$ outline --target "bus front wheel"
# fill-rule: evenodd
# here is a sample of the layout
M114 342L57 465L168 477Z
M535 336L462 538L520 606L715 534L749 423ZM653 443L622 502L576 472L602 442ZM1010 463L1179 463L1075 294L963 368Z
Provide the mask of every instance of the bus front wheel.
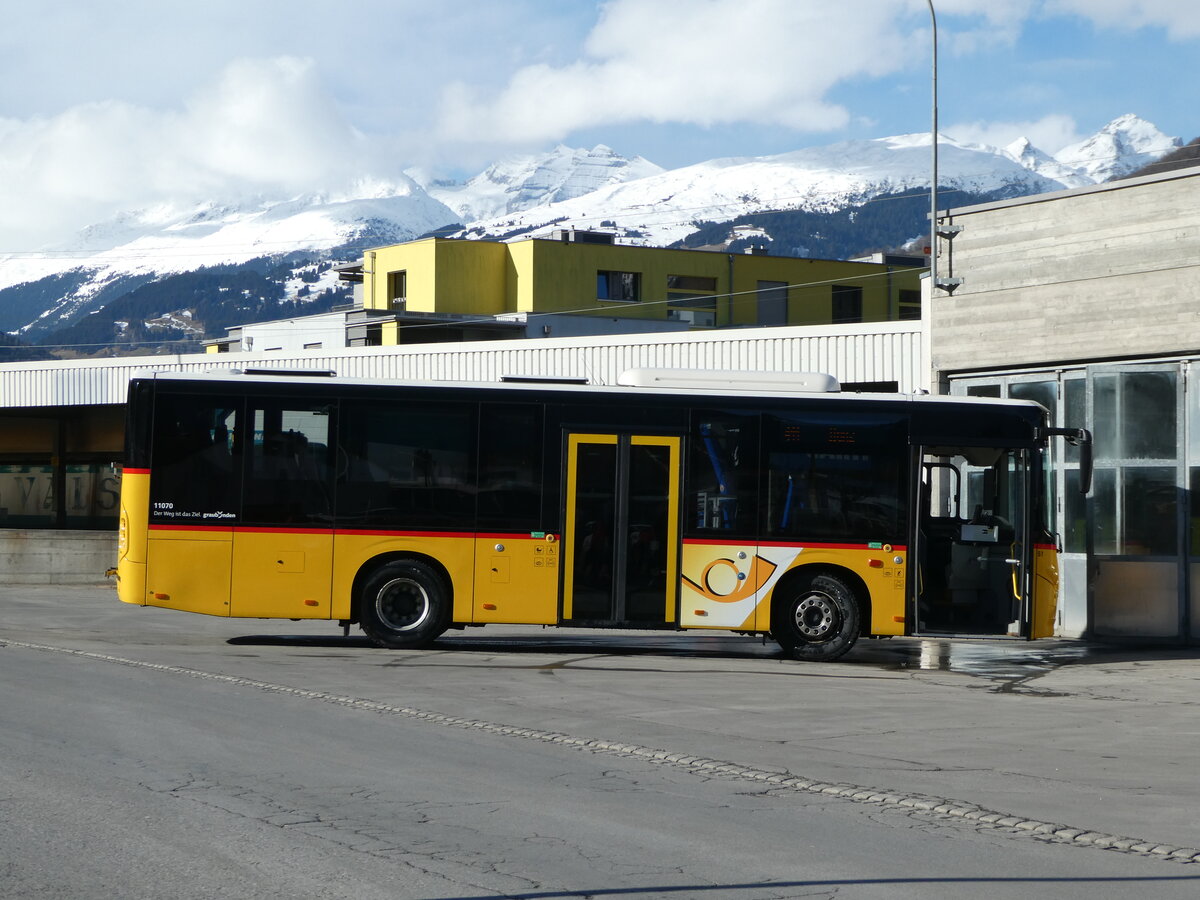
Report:
M826 573L813 576L792 586L781 602L776 604L772 621L772 635L787 654L798 660L813 661L830 661L838 658L848 651L858 639L860 628L859 604L855 592L838 576Z
M449 592L443 580L433 568L419 560L397 560L385 564L370 574L363 584L360 602L360 627L373 642L381 646L400 649L426 647L447 629L450 610Z

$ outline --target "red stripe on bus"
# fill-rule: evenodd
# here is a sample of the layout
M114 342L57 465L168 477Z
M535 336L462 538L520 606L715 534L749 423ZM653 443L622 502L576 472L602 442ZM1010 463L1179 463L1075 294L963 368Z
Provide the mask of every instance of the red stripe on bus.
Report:
M149 525L149 530L172 531L232 532L241 533L304 534L351 536L383 536L403 538L472 538L477 536L470 532L431 532L372 530L354 530L323 528L218 525L200 524L162 524L154 523Z
M864 543L833 543L789 541L785 542L777 541L760 541L758 546L775 547L796 547L802 549L838 549L883 552L882 546L874 546ZM892 551L906 551L906 545L891 544Z
M225 532L234 530L232 525L221 526L197 524L162 524L152 523L148 526L149 530L176 531L218 531Z
M309 528L264 526L233 526L232 530L237 533L261 533L302 534L334 534L334 528Z
M474 532L449 532L378 530L369 529L337 529L335 533L340 536L380 536L410 538L473 538L477 536Z
M748 539L743 541L733 540L716 540L696 538L690 538L683 541L684 545L707 546L752 546L794 548L803 549L839 549L873 551L882 552L882 546L871 546L865 543L833 543L794 541L757 541L753 539ZM892 544L892 551L900 552L907 551L907 545Z
M527 532L519 532L517 533L476 533L475 537L479 539L490 540L540 540L557 541L561 537L556 533L549 532L534 534Z

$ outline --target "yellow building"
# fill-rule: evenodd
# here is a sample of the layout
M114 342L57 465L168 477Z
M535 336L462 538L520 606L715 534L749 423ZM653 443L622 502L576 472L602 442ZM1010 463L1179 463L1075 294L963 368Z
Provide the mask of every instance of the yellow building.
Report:
M510 242L430 238L367 250L361 264L342 268L341 278L361 283L361 309L380 322L379 343L394 344L430 340L421 333L404 334L406 324L428 323L446 315L489 318L511 314L596 317L641 320L701 328L713 327L855 323L919 318L922 259L885 257L873 262L807 259L701 250L668 249L615 244L611 234L562 230L547 238L531 238Z

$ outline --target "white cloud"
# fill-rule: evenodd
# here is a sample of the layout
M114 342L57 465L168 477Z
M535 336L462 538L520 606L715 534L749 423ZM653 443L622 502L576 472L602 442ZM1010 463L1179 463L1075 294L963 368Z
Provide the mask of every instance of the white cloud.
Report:
M1181 41L1200 38L1200 4L1192 0L1048 0L1047 11L1052 13L1073 14L1086 18L1101 26L1132 30L1148 27L1162 27L1172 39Z
M50 117L0 120L0 240L0 251L26 250L119 212L166 202L213 200L263 193L273 196L342 188L352 179L372 173L363 139L344 121L330 97L322 90L311 62L282 56L271 60L243 60L229 64L214 85L201 90L181 109L160 110L116 101L82 104Z
M219 179L284 188L324 187L361 160L362 150L355 133L343 119L332 98L322 89L311 61L285 57L268 60L241 60L227 66L214 88L202 92L190 102L180 124L181 154L188 164Z
M1082 139L1074 118L1067 115L1051 114L1034 121L1008 122L993 122L979 121L955 124L941 127L940 131L961 141L1000 147L1004 147L1021 137L1028 138L1033 145L1051 155L1066 146Z
M408 165L421 164L455 176L469 175L514 147L539 151L555 140L607 142L628 155L663 146L663 164L680 165L710 156L780 151L821 141L820 134L845 129L829 140L920 130L927 118L928 8L926 0L516 0L447 5L429 0L350 0L335 9L324 0L214 0L199 7L138 0L106 5L69 0L55 7L15 4L0 38L0 200L0 251L30 249L121 211L160 204L341 189L351 178L392 178ZM1002 122L968 122L942 130L968 140L1002 145L1023 134L1049 153L1079 138L1072 118L1045 112L1088 113L1082 99L1066 91L1087 79L1058 77L1025 46L1077 55L1085 49L1053 43L1064 16L1083 16L1103 27L1164 29L1180 41L1200 35L1200 0L934 0L944 56L942 117L993 116ZM1182 82L1169 96L1187 117L1195 92ZM973 88L972 105L952 105L954 82ZM1127 81L1136 77L1138 60L1123 65Z
M692 0L683 8L676 0L612 0L586 41L584 58L565 65L534 64L518 70L496 96L459 82L445 88L440 133L450 140L553 141L581 128L632 122L685 123L705 127L742 123L778 125L809 132L837 129L849 122L849 111L826 97L830 89L849 78L882 76L908 65L900 19L906 7L887 0L863 0L842 4L799 3L794 0Z
M985 3L975 0L936 0L935 5L939 26L939 49L945 49L950 56L961 57L1015 45L1034 8L1034 0L989 0Z

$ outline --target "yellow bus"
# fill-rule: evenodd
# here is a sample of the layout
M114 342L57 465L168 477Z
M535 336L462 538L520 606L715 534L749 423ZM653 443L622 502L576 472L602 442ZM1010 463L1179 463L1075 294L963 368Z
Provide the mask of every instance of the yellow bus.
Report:
M845 392L829 377L634 369L614 387L530 379L485 383L410 383L342 378L326 373L245 370L214 374L156 373L130 381L117 572L121 601L218 616L328 620L346 629L356 623L374 643L391 648L426 647L448 629L497 623L632 629L717 629L772 638L797 660L835 660L862 636L947 635L1040 638L1054 633L1058 554L1046 524L1050 486L1044 458L1055 433L1035 402Z

